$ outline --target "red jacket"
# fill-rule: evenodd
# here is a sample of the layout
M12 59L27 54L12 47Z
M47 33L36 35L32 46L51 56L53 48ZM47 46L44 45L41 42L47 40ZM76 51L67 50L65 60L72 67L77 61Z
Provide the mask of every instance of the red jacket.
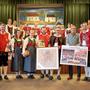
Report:
M48 27L46 27L46 31L49 36L50 34L50 28Z
M90 28L88 32L86 32L86 44L88 48L89 51L90 49ZM82 46L82 42L83 34L81 31L80 36L80 43Z
M49 41L49 35L47 34L44 35L42 34L39 35L39 40L43 40L45 44L45 47L48 47Z
M31 27L27 26L25 26L24 25L23 30L28 31L26 30L31 30Z
M0 51L6 52L5 51L6 47L9 41L8 35L9 34L5 32L4 34L0 33Z

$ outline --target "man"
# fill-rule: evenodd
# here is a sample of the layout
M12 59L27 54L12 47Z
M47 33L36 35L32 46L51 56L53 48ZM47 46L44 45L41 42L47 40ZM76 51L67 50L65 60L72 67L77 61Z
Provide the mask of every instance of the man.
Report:
M80 35L76 33L76 27L73 25L71 28L71 33L66 36L66 45L73 46L78 46L80 43L79 36ZM69 80L73 79L73 66L71 65L69 65L69 77L66 79ZM80 79L81 73L81 67L79 66L77 66L77 81L81 80Z
M8 80L7 74L8 64L8 54L9 48L8 50L9 44L9 37L10 39L9 35L5 30L5 26L2 22L0 25L0 80L2 80L3 79L2 76L3 72L4 74L4 80L5 79Z
M45 47L48 47L48 44L50 35L48 35L46 28L47 27L42 27L41 30L41 34L38 35L37 40L43 41L45 45Z
M85 76L84 80L86 81L90 81L90 29L88 28L87 30L87 23L83 23L83 30L80 34L80 42L81 46L87 46L88 48L88 59L87 63L88 61L87 67L85 67Z
M41 30L41 35L40 33L37 37L37 43L38 47L48 47L49 40L49 36L46 31L46 27L42 27ZM48 77L49 77L48 72L48 70L41 70L41 74L40 78L44 78L45 76ZM52 77L52 79L53 79L53 78Z

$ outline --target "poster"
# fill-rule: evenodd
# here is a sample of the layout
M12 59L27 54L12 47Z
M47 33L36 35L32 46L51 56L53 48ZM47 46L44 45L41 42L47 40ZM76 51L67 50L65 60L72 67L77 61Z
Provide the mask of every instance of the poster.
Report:
M83 66L87 66L88 50L88 48L87 47L75 46L67 46L63 45L61 51L61 55L60 64L70 65Z
M59 68L58 55L58 47L48 47L46 48L37 48L37 57L36 61L37 59L36 64L36 68L37 70L50 69L58 69Z

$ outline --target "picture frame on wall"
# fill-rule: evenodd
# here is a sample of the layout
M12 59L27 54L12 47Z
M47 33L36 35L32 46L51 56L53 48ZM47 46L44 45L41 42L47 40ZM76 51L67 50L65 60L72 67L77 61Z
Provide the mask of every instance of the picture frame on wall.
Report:
M31 25L32 26L36 24L40 26L44 25L42 24L46 25L50 25L51 26L56 24L57 23L64 24L64 8L63 4L57 4L59 5L55 4L41 5L37 4L39 5L34 4L36 5L32 4L18 4L17 7L17 18L18 24L22 25L20 24L26 25L24 24Z

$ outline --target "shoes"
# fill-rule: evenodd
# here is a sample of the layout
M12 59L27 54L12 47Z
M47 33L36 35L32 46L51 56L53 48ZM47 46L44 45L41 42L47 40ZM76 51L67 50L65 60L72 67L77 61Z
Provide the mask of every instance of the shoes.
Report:
M34 75L30 75L29 74L28 79L35 79Z
M53 76L49 76L49 80L53 80Z
M89 80L88 79L88 77L86 77L82 80L85 81Z
M9 80L6 74L4 77L5 80Z
M42 80L44 78L44 74L41 74L40 77Z
M46 77L49 78L49 76L50 75L46 74Z
M80 77L77 77L77 81L80 81Z
M67 80L72 80L72 77L68 77Z
M24 78L20 75L19 74L20 79L22 79Z
M24 78L20 75L18 75L17 74L16 79L22 79Z
M20 79L19 74L18 76L17 74L16 79Z
M61 80L61 78L59 74L57 77L58 80Z
M2 76L0 74L0 80L3 80Z
M90 77L88 77L87 81L90 82Z

